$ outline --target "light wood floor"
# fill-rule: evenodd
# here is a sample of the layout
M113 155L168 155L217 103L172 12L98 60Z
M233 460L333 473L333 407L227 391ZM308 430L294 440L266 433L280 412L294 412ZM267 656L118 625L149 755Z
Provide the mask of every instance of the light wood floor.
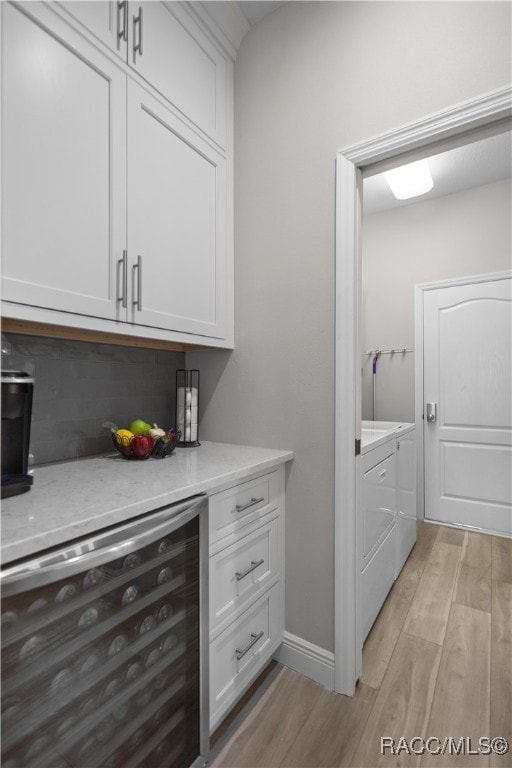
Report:
M490 766L512 766L512 545L511 540L429 524L418 523L418 541L386 601L365 643L363 654L363 673L354 698L338 695L287 668L275 668L274 678L252 706L250 700L243 713L249 712L228 740L227 732L220 729L212 766L227 768L303 768L401 766ZM385 736L392 738L471 737L471 749L477 748L479 737L505 737L511 748L507 755L401 755L381 754L381 738Z

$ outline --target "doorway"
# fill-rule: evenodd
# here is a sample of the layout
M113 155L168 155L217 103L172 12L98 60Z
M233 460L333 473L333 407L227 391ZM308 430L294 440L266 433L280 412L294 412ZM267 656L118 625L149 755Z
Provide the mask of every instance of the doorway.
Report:
M358 609L360 588L356 550L356 522L360 491L361 464L360 447L361 388L359 380L360 356L361 236L362 181L363 174L374 174L398 164L432 154L432 147L446 148L472 140L475 133L500 132L509 123L512 112L511 88L503 88L477 99L469 101L397 130L339 152L337 158L336 199L336 392L335 415L335 691L349 695L353 694L356 682L361 673L362 643L359 634Z

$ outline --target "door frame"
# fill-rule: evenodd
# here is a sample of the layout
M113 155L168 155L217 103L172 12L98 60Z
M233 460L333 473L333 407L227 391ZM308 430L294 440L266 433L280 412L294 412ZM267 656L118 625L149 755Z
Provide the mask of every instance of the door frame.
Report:
M416 461L417 495L417 518L421 520L425 518L425 483L424 460L424 430L423 405L425 401L424 394L424 299L427 291L455 287L512 278L512 269L498 272L487 273L415 285L415 416L417 440Z
M358 568L356 526L360 504L361 457L355 455L356 438L360 440L360 408L361 398L359 332L361 295L360 267L362 236L362 176L376 174L396 164L397 158L412 160L431 155L434 147L439 152L505 129L505 124L509 127L512 114L512 86L505 86L473 99L458 104L396 129L338 151L336 158L335 249L335 475L334 501L335 526L334 599L334 691L351 696L362 670L362 642L359 632L358 608L360 589L360 573Z

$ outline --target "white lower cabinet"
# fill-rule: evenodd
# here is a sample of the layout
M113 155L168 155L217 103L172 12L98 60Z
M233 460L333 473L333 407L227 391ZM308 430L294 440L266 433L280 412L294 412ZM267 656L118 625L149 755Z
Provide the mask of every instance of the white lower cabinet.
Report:
M210 728L212 732L270 659L282 640L284 625L284 467L277 469L212 495L209 500L210 551L209 579L210 663Z
M273 471L260 477L243 482L234 487L218 493L210 498L210 516L209 537L211 550L225 547L232 541L238 541L241 535L247 534L248 530L247 526L259 525L279 504L278 495L278 484L279 476L278 471Z
M361 619L363 640L367 635L393 583L395 576L396 483L396 441L392 440L363 455L363 480L362 491L363 495L362 514L362 563L361 588L362 600Z
M219 724L223 717L251 683L256 675L267 662L281 641L279 626L278 606L279 602L278 588L274 587L254 604L222 633L210 643L210 726L212 730Z
M360 631L362 642L366 638L395 580L399 574L416 540L415 429L409 428L397 437L393 435L388 441L364 453L362 457L362 516L358 527L361 580Z
M210 578L216 586L212 593L210 603L210 631L225 623L227 619L246 605L277 580L279 575L278 556L278 521L275 520L214 555L210 561Z
M396 577L399 574L416 540L416 523L417 519L416 498L416 434L414 429L400 436L397 441L397 526L396 535L397 539L396 554Z

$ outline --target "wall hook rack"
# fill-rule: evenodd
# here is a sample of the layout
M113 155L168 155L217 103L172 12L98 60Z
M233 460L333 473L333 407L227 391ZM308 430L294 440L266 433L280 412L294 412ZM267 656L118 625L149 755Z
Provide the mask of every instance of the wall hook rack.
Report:
M411 353L415 351L410 348L393 348L395 349L383 350L374 350L366 351L366 355L370 356L371 355L380 354L378 355L386 354Z

